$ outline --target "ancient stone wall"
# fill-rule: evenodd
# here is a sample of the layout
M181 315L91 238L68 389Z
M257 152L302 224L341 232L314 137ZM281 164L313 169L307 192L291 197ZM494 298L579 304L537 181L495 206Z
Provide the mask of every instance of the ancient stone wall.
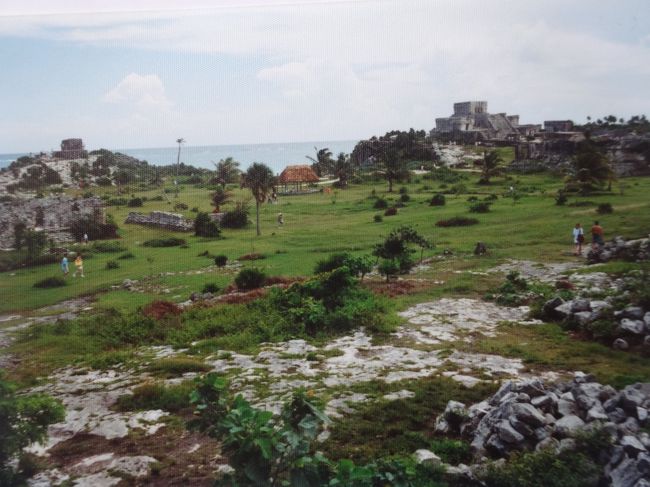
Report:
M59 197L24 199L16 199L12 201L0 203L0 213L3 217L0 221L0 249L10 249L14 241L14 225L20 222L24 223L28 229L33 229L45 231L51 239L57 242L62 242L74 240L68 231L70 224L77 218L89 215L97 215L102 222L104 218L103 202L98 198L90 198L76 199L66 196Z
M194 224L193 220L187 219L180 214L159 211L155 211L147 215L136 212L130 212L126 218L125 223L130 224L137 224L165 229L173 231L189 231L193 230Z

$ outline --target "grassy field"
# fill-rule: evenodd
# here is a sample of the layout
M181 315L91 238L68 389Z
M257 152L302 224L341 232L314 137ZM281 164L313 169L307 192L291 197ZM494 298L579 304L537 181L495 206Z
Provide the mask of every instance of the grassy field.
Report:
M546 175L516 176L508 180L498 178L489 186L476 185L478 174L470 174L464 182L466 194L447 195L447 204L441 207L428 205L431 195L442 190L438 181L419 179L405 185L411 198L396 216L384 217L382 222L376 223L372 218L384 210L374 210L371 192L390 201L398 201L399 193L387 193L383 182L361 184L329 194L281 197L278 204L264 204L261 211L262 237L257 237L253 226L239 230L224 230L222 239L211 240L179 233L173 235L187 239L187 247L156 248L142 247L144 241L166 235L160 230L122 223L131 208L110 206L107 210L120 225L120 243L136 257L119 261L118 269L106 269L107 260L116 260L120 253L96 253L85 261L86 278L67 277L67 286L50 289L34 289L33 284L40 279L60 274L56 264L2 273L0 280L0 311L5 312L35 308L80 295L98 294L100 304L127 308L139 305L158 296L178 301L186 300L191 292L201 290L205 283L215 283L222 288L232 281L234 273L214 268L200 274L193 272L212 265L211 259L197 255L203 252L227 255L230 260L252 252L264 254L265 259L245 264L264 268L269 275L310 275L316 262L331 253L345 251L360 255L370 253L374 245L393 228L408 223L437 245L424 256L450 249L455 253L470 253L477 241L486 242L492 257L471 263L480 267L503 258L512 257L544 261L571 259L571 228L578 221L588 228L595 218L599 218L608 238L618 233L630 238L650 233L650 202L647 197L650 186L650 178L627 179L625 193L621 195L616 186L611 193L579 198L571 198L566 206L555 206L554 194L563 183L557 178ZM170 202L150 201L136 211L171 210L178 201L202 211L210 211L209 190L184 185L178 198L170 197ZM489 214L470 214L467 199L473 195L481 199L490 193L498 196ZM436 221L454 216L473 216L481 223L469 227L441 228L435 226ZM128 279L146 280L144 294L108 290ZM600 202L610 202L614 208L613 214L598 216L595 209ZM516 202L506 195L512 185L522 197ZM245 190L233 189L235 199L249 198ZM159 190L132 193L150 198L160 194ZM278 212L283 212L285 224L280 227L275 221ZM185 211L186 216L191 217L196 213Z

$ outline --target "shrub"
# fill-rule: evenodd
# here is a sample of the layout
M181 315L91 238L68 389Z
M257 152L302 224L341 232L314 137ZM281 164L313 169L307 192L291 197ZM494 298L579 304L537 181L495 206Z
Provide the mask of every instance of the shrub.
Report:
M389 280L389 278L397 275L400 271L400 267L399 263L397 259L383 259L378 266L378 270L380 274L386 277L386 280Z
M494 201L498 200L498 196L495 194L490 194L484 198L484 201Z
M375 201L373 205L374 210L375 209L385 209L388 207L388 203L384 198L378 197Z
M340 267L344 266L346 261L350 258L350 254L346 253L336 253L331 255L325 259L318 261L314 269L314 273L317 274L325 272L330 272Z
M135 258L135 256L133 253L129 252L125 252L125 253L119 256L118 259L123 260Z
M129 395L124 395L119 397L117 403L118 410L125 411L161 409L171 412L177 412L190 406L190 394L194 387L190 381L176 385L168 386L158 383L143 384L133 389L133 393Z
M240 256L238 260L250 261L257 260L261 260L266 258L267 257L263 254L257 253L251 253Z
M398 210L397 209L396 207L390 207L392 208L387 208L384 213L384 216L392 216L397 215Z
M107 201L108 206L124 206L128 205L129 200L125 198L112 198Z
M468 177L464 174L445 167L436 168L431 171L431 173L424 175L424 179L427 179L439 181L443 183L450 184L456 183L467 178Z
M458 183L453 185L451 189L452 193L456 194L460 194L468 192L467 191L467 186L462 183Z
M143 205L143 199L141 198L136 197L129 200L127 204L128 207L142 207Z
M160 201L164 201L164 199L162 195L157 195L151 198L150 197L150 201L154 201L158 202Z
M89 249L91 252L104 253L114 253L123 252L127 250L127 248L117 241L108 241L104 242L94 242Z
M399 188L399 194L402 195L403 195L408 193L408 188L404 186L403 186Z
M197 207L193 207L190 211L194 213L198 213L199 212L199 208Z
M212 238L219 237L220 233L219 225L216 221L212 220L208 214L204 212L199 212L196 217L194 223L195 236Z
M53 277L48 277L34 283L33 287L38 288L52 288L65 286L67 283L65 279L61 277L57 276L51 276Z
M467 200L467 202L474 202L478 201L478 197L474 196L470 196Z
M175 237L170 237L166 238L162 238L152 239L145 241L142 245L146 247L171 247L178 246L186 244L186 241L184 239Z
M404 193L400 195L400 201L403 203L410 201L410 199L411 199L409 195L405 193Z
M262 287L266 278L266 274L259 269L256 268L242 269L235 278L235 283L238 289L243 290L250 290Z
M214 262L216 266L221 267L225 266L227 263L228 259L226 255L221 254L214 257Z
M609 203L600 203L597 208L597 212L600 214L608 214L613 212L613 208L611 204Z
M170 315L174 315L176 316L181 314L182 310L179 306L172 302L161 300L157 300L159 301L154 301L148 304L143 308L142 313L145 316L159 320L164 317Z
M106 270L110 270L119 268L120 266L118 262L114 260L109 260L108 262L107 260L106 267L105 265Z
M155 373L166 376L178 376L190 372L206 372L210 370L210 366L197 359L189 357L178 357L165 358L153 361L149 366L148 370Z
M471 204L469 208L469 211L473 213L486 213L490 211L491 202L477 202L472 204Z
M566 204L568 200L568 198L565 191L559 189L555 197L555 204L559 206L562 206Z
M373 218L374 222L377 223L383 222L383 216L380 214L375 214Z
M439 455L443 462L453 465L457 465L460 463L470 464L472 460L472 452L469 444L464 441L442 438L432 440L431 445L431 450L438 455Z
M203 286L202 291L204 293L217 293L220 289L218 285L214 283L207 283Z
M446 200L444 195L440 193L436 193L438 194L433 195L429 203L430 206L443 206L446 204Z
M96 178L95 183L99 186L104 186L102 187L110 186L112 185L112 181L109 177L103 176Z
M224 213L221 219L220 224L222 228L229 228L234 229L247 227L248 223L248 218L250 209L248 203L239 201L235 203L235 207L231 210Z
M175 204L174 205L174 210L177 211L187 210L188 209L188 205L184 203L180 202Z
M452 218L436 222L436 226L441 227L449 227L468 226L480 223L476 218L458 217L452 217Z
M0 372L0 432L2 432L2 441L0 441L0 485L7 486L26 485L26 478L31 473L27 467L27 462L23 460L24 456L23 449L34 442L41 441L46 438L48 425L63 420L66 412L59 402L47 396L38 394L24 395L17 395L15 386L3 380L4 378ZM11 459L19 459L17 472L11 464Z
M70 226L70 232L77 241L82 241L84 234L87 234L90 240L114 239L119 238L118 232L118 227L111 215L108 215L104 224L99 218L89 215L76 219L74 219Z

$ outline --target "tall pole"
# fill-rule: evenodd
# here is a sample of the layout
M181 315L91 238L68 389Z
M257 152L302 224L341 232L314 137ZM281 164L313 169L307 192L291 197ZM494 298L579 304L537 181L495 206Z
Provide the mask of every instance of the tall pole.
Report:
M182 138L178 138L176 142L178 143L177 163L176 172L176 178L174 182L175 186L175 196L178 197L179 188L178 187L179 167L180 163L180 159L181 145L186 141Z

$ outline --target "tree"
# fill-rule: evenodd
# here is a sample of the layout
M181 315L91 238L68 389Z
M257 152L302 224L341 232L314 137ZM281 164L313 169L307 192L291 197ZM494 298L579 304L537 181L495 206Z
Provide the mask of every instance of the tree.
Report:
M341 151L335 161L333 161L331 171L335 177L339 180L337 184L339 188L343 188L347 187L348 181L350 177L354 172L350 156L342 152Z
M421 250L420 260L425 249L433 247L431 243L418 233L410 226L402 226L391 231L391 232L382 243L376 244L373 251L373 255L384 260L380 264L380 271L386 276L388 281L389 276L399 273L407 273L413 267L414 263L410 256L414 251L408 247L408 244L413 244L418 246Z
M320 151L317 147L313 147L316 152L316 158L309 156L304 156L313 162L312 167L316 173L319 177L326 173L330 172L332 165L333 161L332 156L332 152L327 148L320 149Z
M41 255L48 244L47 235L43 232L39 232L32 230L28 230L23 235L22 239L27 251L27 256L26 258L28 262L32 262Z
M221 184L224 190L227 183L237 183L241 174L239 167L240 163L236 161L231 157L227 157L226 159L221 159L215 166L215 179L217 184Z
M379 163L380 171L388 183L388 192L393 192L393 183L396 181L400 181L407 177L408 173L405 162L402 158L399 151L391 146L379 146L375 152L375 156L377 157Z
M225 204L231 201L232 193L222 188L218 188L211 196L211 200L212 204L215 208L214 213L220 213L220 207Z
M276 183L276 179L271 169L267 166L261 163L253 163L243 175L242 186L250 189L253 196L256 202L256 232L258 236L261 235L259 218L260 206L267 200L268 196L272 191Z
M598 188L602 188L606 182L610 182L616 177L605 154L601 150L590 138L580 143L574 156L572 162L572 172L567 180L566 191L578 191L583 194L587 194L592 191Z
M496 150L492 150L489 152L484 152L483 162L482 167L481 176L479 180L479 184L490 184L490 178L499 174L503 171L499 166L499 163L503 161Z

